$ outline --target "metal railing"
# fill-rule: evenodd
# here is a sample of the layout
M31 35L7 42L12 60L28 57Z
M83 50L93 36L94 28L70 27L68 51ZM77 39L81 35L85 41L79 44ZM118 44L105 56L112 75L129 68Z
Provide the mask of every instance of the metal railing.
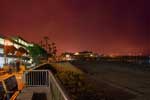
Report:
M62 87L58 81L51 72L52 71L46 70L32 70L30 71L26 71L24 75L24 80L25 86L30 87L46 87L50 89L50 93L51 93L50 95L52 100L70 100L68 96L67 96L65 91Z
M49 77L48 79L49 75L48 77L49 73L47 70L33 70L31 71L26 71L24 75L24 80L25 86L29 87L33 87L38 86L36 87L41 86L39 87L44 86L49 86L50 82L49 84Z

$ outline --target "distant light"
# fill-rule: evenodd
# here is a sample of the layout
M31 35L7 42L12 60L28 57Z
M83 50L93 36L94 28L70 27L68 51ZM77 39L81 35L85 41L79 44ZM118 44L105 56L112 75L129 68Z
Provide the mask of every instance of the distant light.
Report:
M73 60L70 54L66 54L65 56L65 60L67 60L68 61Z
M91 57L93 57L93 54L90 54Z
M73 55L79 55L79 53L77 52Z
M114 58L115 56L116 55L110 54L109 57Z
M71 56L68 54L67 53L66 58L69 58Z

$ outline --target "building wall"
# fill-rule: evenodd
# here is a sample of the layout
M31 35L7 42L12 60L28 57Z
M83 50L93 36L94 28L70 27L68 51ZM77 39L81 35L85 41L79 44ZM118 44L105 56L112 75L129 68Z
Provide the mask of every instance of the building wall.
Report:
M0 56L0 68L2 68L5 63L5 58L2 56ZM7 57L7 60L8 64L12 63L18 58Z
M4 45L4 39L0 37L0 44L3 45Z
M0 68L2 68L4 64L4 57L0 57Z
M6 45L14 45L17 49L21 47L25 48L26 50L26 46L32 46L32 44L18 38L18 41L7 39L6 39L2 37L0 37L0 44L2 47L0 49L0 68L2 68L5 63L4 53L4 49L3 46ZM16 57L7 57L7 63L10 64L10 62L14 62L12 61L19 59ZM29 61L26 61L30 63L30 59ZM14 41L16 42L13 42Z

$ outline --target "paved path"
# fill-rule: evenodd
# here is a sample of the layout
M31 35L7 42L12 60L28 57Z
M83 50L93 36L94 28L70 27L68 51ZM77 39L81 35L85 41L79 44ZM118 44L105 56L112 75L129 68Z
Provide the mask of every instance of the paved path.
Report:
M17 98L17 100L51 100L50 92L49 88L45 87L26 87L28 88L24 88L21 92Z

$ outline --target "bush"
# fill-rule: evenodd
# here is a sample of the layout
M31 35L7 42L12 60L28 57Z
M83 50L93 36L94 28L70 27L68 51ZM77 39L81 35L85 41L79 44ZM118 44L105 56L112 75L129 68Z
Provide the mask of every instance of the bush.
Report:
M72 99L75 100L100 100L100 97L99 99L97 93L93 87L93 85L91 84L89 84L88 79L87 79L85 74L80 70L75 67L69 63L65 63L59 64L61 63L53 65L52 65L57 71L57 73L55 75L60 81L65 88L69 93ZM63 66L64 65L66 66Z

